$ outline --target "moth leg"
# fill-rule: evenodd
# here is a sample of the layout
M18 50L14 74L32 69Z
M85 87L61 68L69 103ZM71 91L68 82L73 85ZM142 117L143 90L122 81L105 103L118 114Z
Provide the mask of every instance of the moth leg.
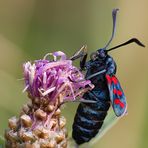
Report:
M80 59L80 66L81 70L85 70L85 68L87 57L88 54L86 53L85 52L84 57L83 55Z
M90 104L95 103L98 101L91 100L79 99L80 100L71 101L74 102L87 103L92 103Z
M81 70L84 70L86 61L87 59L87 47L88 46L84 45L75 53L74 54L72 57L70 57L71 60L75 60L79 58L80 58L80 66Z
M75 60L82 57L86 54L87 54L87 46L85 45L83 45L79 50L74 53L72 57L70 57L70 60Z
M106 72L106 70L104 69L102 70L100 70L100 71L93 74L85 78L88 80L101 74Z
M71 101L65 101L59 105L65 104L63 103L74 102L85 103L92 104L93 102L93 104L97 102L98 101L91 100L79 99Z

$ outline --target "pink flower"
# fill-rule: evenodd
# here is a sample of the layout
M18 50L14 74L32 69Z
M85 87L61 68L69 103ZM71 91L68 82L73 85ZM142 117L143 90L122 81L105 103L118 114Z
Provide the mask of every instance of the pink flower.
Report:
M24 91L27 91L31 97L32 98L41 98L39 99L45 98L49 100L50 101L55 101L56 97L57 98L61 93L63 97L63 101L72 101L76 99L77 98L81 98L82 95L87 91L93 88L93 86L89 80L84 80L84 75L80 72L78 68L72 65L72 61L68 59L64 53L60 51L58 51L53 53L47 54L43 60L37 60L33 62L35 63L28 62L23 65L24 70L25 86L26 84ZM49 55L52 55L54 60L48 60L45 58Z

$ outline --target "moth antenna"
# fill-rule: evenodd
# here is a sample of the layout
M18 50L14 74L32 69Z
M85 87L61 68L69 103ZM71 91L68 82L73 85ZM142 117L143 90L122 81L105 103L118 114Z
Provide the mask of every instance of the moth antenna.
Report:
M140 46L145 47L145 45L138 40L139 39L133 38L131 39L126 42L111 48L106 51L108 52L115 49L126 45L134 42L135 43Z
M118 9L113 9L112 13L113 25L112 34L110 39L104 48L105 50L107 48L113 39L115 34L116 24L116 19L117 13L119 9L117 8Z

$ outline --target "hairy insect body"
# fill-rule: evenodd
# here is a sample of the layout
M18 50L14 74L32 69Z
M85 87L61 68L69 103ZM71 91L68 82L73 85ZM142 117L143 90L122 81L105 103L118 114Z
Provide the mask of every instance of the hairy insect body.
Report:
M86 100L92 100L97 102L95 103L80 103L77 110L77 113L76 113L73 125L73 134L72 132L73 137L77 143L77 144L81 144L85 142L87 142L93 138L99 131L107 114L107 112L110 106L110 99L109 92L105 75L105 73L104 73L90 79L91 81L95 86L95 88L91 91L84 94L83 98ZM112 58L109 56L108 55L105 59L101 59L91 60L86 63L86 68L87 72L86 74L86 78L99 71L106 69L106 73L111 74L115 74L116 70L116 65Z

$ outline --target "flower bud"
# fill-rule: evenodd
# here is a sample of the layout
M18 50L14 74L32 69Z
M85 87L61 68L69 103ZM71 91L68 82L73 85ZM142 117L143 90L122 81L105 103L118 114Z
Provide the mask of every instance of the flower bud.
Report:
M31 131L26 131L28 132L25 132L21 134L21 138L24 142L28 141L32 141L33 139L33 135Z
M18 120L16 117L13 117L9 119L8 122L9 128L15 130L17 128L17 124Z
M48 105L47 108L48 111L51 112L54 110L54 105Z
M42 142L41 144L41 148L56 148L56 144L55 140L51 140L50 142Z
M55 111L54 115L56 116L59 116L61 114L61 110L59 108Z
M63 140L64 140L65 137L64 137L63 133L58 133L55 138L57 143L59 143Z
M26 127L30 127L32 125L32 121L30 117L31 116L29 116L25 114L20 117L22 125L22 126Z
M64 117L60 117L60 121L59 122L61 130L63 127L65 127L66 123L66 119Z
M40 109L39 109L35 111L35 115L37 119L44 120L46 119L47 113Z

